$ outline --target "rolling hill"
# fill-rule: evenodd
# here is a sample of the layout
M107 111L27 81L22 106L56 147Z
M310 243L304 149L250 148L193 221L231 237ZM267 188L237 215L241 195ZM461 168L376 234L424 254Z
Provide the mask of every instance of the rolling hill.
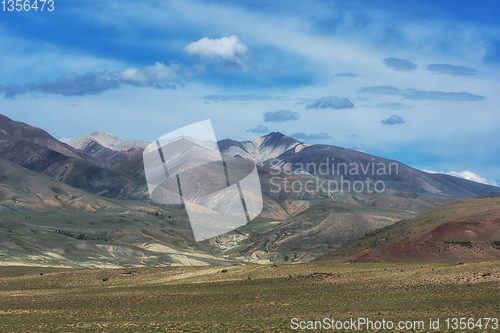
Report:
M410 219L401 221L393 225L369 233L360 239L318 259L320 261L382 262L387 261L458 261L491 260L500 258L500 198L486 198L453 202L439 207Z
M195 243L185 211L164 209L139 202L111 199L85 192L53 179L28 170L8 161L0 159L0 266L11 265L37 265L83 267L101 267L173 265L193 265L226 264L232 261L212 255L212 249L209 243Z
M264 262L308 262L348 243L354 241L368 232L378 228L391 225L402 219L413 217L415 213L337 202L326 199L299 214L281 222L272 223L263 228L251 223L246 226L239 228L234 232L240 236L239 243L226 252L235 258L250 255Z

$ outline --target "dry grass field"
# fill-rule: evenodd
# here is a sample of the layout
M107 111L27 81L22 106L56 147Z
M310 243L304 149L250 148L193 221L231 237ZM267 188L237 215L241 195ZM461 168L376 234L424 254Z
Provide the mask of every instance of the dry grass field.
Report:
M471 318L500 317L500 261L468 263L393 263L337 264L314 263L308 264L229 266L139 268L59 271L46 268L0 267L0 332L244 332L293 332L291 318L304 321L331 318L338 320L363 317L375 321L424 321L425 328L412 331L429 331L429 318L440 319L440 331L444 331L446 318ZM498 331L491 325L486 327L454 331Z

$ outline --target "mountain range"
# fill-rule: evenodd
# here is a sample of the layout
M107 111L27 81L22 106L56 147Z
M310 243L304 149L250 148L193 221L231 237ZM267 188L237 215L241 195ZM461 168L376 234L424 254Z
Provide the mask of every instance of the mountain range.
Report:
M276 132L242 142L226 139L218 142L219 149L229 168L239 169L243 162L257 165L263 194L264 208L259 218L234 231L207 241L195 243L185 211L159 203L149 196L145 178L142 154L148 143L138 140L121 141L111 134L96 132L69 143L62 143L43 130L0 115L0 248L3 262L27 262L39 264L49 256L52 264L92 267L102 265L204 264L254 262L301 262L318 258L379 228L386 228L442 205L459 200L498 196L500 188L446 175L425 173L399 162L353 150L328 145L310 145ZM192 149L204 150L202 146L192 143L184 147L180 156L188 156ZM216 182L208 175L197 180L208 186L215 186ZM384 191L359 187L368 180ZM349 187L340 192L334 185Z

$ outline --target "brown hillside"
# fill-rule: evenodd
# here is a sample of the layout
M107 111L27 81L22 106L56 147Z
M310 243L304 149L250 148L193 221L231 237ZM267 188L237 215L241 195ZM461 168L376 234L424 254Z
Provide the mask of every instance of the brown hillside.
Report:
M346 246L319 259L324 260L364 262L417 261L467 261L500 259L500 200L496 198L462 201L442 206L409 220L402 221L394 225L367 235L361 239Z

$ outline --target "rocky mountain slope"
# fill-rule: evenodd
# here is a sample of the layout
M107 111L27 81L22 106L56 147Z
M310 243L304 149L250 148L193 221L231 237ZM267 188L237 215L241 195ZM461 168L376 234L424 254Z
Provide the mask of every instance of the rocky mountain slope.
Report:
M289 150L291 150L296 153L309 146L310 144L302 143L295 139L284 135L278 132L274 132L269 134L242 142L235 141L230 139L226 139L218 141L219 151L224 154L231 156L239 156L261 166L267 161L280 155Z

